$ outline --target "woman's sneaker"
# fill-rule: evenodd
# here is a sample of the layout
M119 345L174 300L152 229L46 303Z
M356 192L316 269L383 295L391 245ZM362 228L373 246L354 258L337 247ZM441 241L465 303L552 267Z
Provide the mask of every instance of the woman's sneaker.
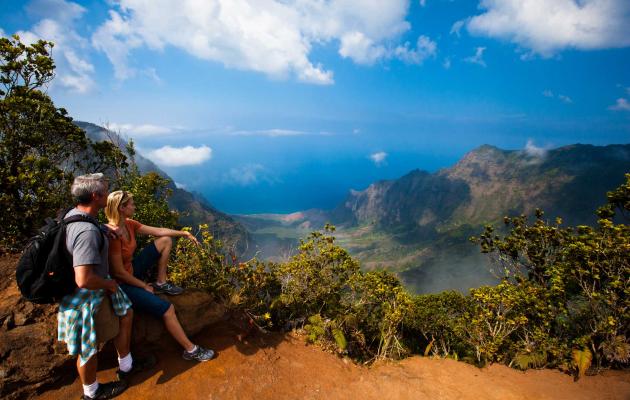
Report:
M197 345L195 350L191 352L184 351L182 357L186 360L193 360L197 361L202 362L210 360L214 357L214 351L210 349L206 349L202 347Z
M177 295L181 294L184 290L184 289L169 282L166 282L162 284L156 282L151 285L154 287L154 291L156 294L163 293L167 294L168 295Z

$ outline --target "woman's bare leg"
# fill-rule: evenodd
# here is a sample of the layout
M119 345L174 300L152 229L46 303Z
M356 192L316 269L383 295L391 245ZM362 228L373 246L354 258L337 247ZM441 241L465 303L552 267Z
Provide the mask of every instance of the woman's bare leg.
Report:
M173 243L172 238L164 236L166 237L161 237L155 240L154 243L160 255L157 266L157 283L162 284L166 282L167 276L167 267Z
M172 304L163 316L163 319L167 330L172 336L185 350L190 351L194 348L194 344L190 341L180 324L175 313L174 307Z

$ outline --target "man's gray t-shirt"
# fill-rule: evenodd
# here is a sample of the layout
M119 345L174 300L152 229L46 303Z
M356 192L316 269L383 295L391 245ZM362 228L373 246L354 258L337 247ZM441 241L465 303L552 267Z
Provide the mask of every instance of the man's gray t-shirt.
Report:
M66 245L68 250L72 256L73 262L73 267L85 265L92 265L96 274L103 278L107 278L109 269L108 264L108 250L109 244L106 236L102 234L98 227L92 223L80 221L68 224L66 230ZM83 215L88 216L90 215L75 208L66 214L65 218L75 215ZM101 243L104 242L101 250Z

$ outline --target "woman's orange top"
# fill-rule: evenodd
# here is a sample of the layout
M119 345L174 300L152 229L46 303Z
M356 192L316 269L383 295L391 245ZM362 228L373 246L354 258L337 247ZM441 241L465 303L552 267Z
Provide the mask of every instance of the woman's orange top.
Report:
M110 251L115 252L120 252L122 256L123 267L129 272L132 273L132 259L137 246L136 237L136 232L143 226L140 222L127 218L125 221L126 226L129 233L129 240L126 240L124 236L122 236L118 239L110 241Z

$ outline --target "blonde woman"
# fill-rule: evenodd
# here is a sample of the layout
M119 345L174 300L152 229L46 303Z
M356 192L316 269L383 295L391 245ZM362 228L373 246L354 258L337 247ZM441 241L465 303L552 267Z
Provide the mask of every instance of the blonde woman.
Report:
M109 194L105 211L110 227L119 233L119 238L110 241L109 254L110 272L118 282L131 301L135 311L148 313L158 318L162 318L168 331L173 337L184 349L183 358L188 360L205 361L209 360L215 355L212 350L203 348L192 343L183 330L177 318L174 308L170 303L159 297L155 293L165 293L171 295L181 294L182 289L166 281L166 273L169 256L172 246L172 237L185 237L197 243L197 239L189 232L148 226L132 219L135 211L135 204L131 193L124 191L116 191ZM137 246L136 239L136 234L145 235L151 235L158 238L133 257ZM157 265L157 282L150 285L145 282L146 274Z

